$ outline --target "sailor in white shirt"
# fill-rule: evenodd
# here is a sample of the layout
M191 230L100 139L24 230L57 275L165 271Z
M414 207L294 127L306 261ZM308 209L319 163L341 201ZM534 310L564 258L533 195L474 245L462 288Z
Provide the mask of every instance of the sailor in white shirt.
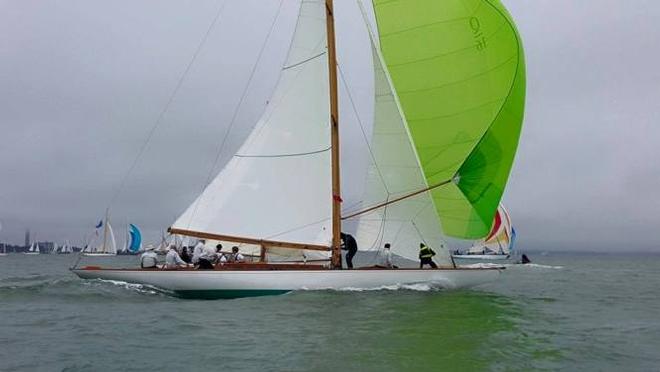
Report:
M199 240L194 248L193 252L192 261L193 264L198 264L199 262L199 258L202 256L205 244L205 240Z
M215 261L216 253L216 251L214 247L204 245L201 257L213 262Z
M174 245L170 245L169 249L166 255L166 267L169 269L174 269L180 267L187 267L187 263L182 260L176 249Z
M237 263L244 262L245 260L244 256L240 253L239 254L239 249L237 246L233 246L232 249L232 253L229 261L232 262Z
M156 268L157 266L157 255L155 251L154 252L155 248L153 245L148 245L146 248L145 252L141 255L140 259L141 267L144 268Z
M378 265L376 266L387 268L398 268L392 264L392 254L390 249L391 247L389 243L384 244L384 248L380 253L380 261Z

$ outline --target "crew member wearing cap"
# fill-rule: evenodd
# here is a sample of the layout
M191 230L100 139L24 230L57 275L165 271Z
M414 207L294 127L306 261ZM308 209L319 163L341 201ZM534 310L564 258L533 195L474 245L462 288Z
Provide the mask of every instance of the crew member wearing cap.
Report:
M158 260L157 259L157 255L155 251L155 247L151 244L146 247L145 252L141 255L140 259L141 267L144 268L156 268Z

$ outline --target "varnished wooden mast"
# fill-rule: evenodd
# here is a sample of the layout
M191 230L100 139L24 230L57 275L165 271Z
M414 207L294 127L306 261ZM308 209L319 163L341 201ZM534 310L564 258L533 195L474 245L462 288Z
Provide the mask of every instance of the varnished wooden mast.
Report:
M326 0L326 19L327 35L329 78L329 87L331 123L331 157L332 179L332 261L333 267L338 268L341 266L341 245L340 241L341 223L341 201L340 178L340 162L339 131L338 124L339 120L337 71L335 39L334 18L333 0Z

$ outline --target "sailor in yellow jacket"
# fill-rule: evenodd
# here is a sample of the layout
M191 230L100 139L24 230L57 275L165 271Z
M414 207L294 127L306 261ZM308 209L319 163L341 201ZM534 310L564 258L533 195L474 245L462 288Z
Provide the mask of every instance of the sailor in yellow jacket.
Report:
M436 254L431 248L427 247L424 243L420 243L420 249L419 253L420 263L420 269L422 269L425 264L429 265L433 268L437 268L437 266L433 260L432 261L432 257L436 255Z

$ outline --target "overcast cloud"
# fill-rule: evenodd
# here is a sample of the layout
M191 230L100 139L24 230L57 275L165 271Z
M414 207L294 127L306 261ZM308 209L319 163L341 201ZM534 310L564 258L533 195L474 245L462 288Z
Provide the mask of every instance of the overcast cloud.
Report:
M58 1L0 0L0 220L4 226L0 239L22 244L24 231L29 226L38 239L80 242L107 207L219 8L223 7L223 0L173 1ZM656 196L660 183L660 25L660 1L505 0L518 25L525 46L528 72L527 110L520 147L504 199L519 234L520 247L543 249L660 250L660 200ZM158 236L200 192L271 24L278 11L279 0L228 0L217 22L147 148L111 208L116 225L129 220L141 226L149 239ZM234 153L260 115L277 80L295 22L297 7L296 0L285 0L223 153L221 163ZM370 121L369 90L372 83L367 36L354 0L337 0L340 61L364 123ZM342 106L342 117L355 123L355 114Z

